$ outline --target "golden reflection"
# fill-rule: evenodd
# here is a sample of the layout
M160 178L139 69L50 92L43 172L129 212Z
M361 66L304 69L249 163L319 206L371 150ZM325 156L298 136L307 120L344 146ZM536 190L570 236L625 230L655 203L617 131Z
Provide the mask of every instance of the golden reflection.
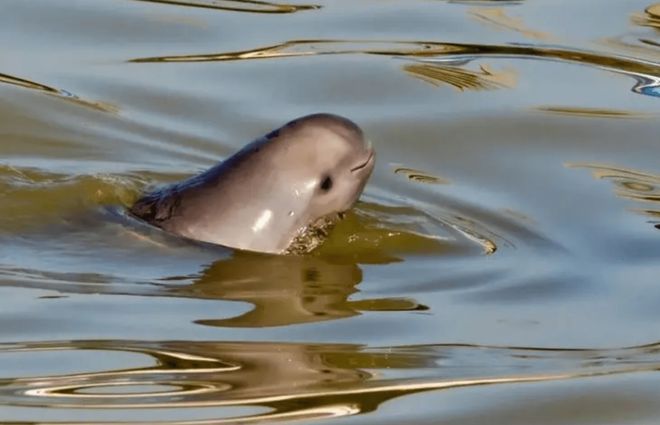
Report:
M606 37L598 41L609 49L615 49L619 51L624 51L629 55L638 58L643 58L655 61L660 61L660 51L655 47L660 47L660 44L651 40L640 38L633 38L628 35L617 37Z
M362 272L359 266L347 256L328 259L318 256L272 256L237 252L231 257L218 260L198 273L186 275L168 275L152 280L133 280L124 276L90 273L38 271L22 268L3 268L0 278L0 286L8 285L44 289L65 294L85 293L188 298L207 300L235 301L250 304L246 312L243 308L229 316L222 303L218 303L217 317L196 316L194 322L204 326L243 328L259 328L300 324L342 319L373 311L392 312L425 311L427 307L410 298L387 297L371 298L357 296L359 290L355 287L362 281ZM171 244L161 248L169 255L173 254ZM139 240L135 244L142 245L147 242Z
M284 4L254 0L133 0L136 1L174 5L179 6L193 7L220 10L226 11L241 12L277 14L292 13L305 10L320 9L321 5L306 5Z
M395 166L394 171L395 174L400 174L406 176L410 180L414 182L432 184L448 184L451 182L449 180L436 176L432 175L429 173L411 168L399 166Z
M462 48L440 43L370 41L352 40L297 40L255 49L241 51L172 56L145 57L132 59L128 62L194 62L247 60L320 55L351 54L369 54L403 56L434 56L440 53L460 53Z
M486 255L493 255L498 249L498 245L494 242L495 238L499 239L506 243L509 247L514 245L512 243L493 233L488 234L482 230L480 225L473 220L460 216L454 216L453 220L457 229L463 233L465 237L475 242L481 246Z
M660 3L656 3L649 6L645 9L644 14L637 13L632 16L632 22L637 25L651 27L660 30Z
M379 41L357 40L295 40L279 44L250 50L189 55L148 57L131 59L130 62L192 62L245 60L308 56L313 55L364 54L424 58L450 56L458 59L465 55L469 58L478 56L533 57L561 60L617 69L660 76L660 65L651 62L629 58L603 55L586 51L537 46L498 45L428 42Z
M522 4L525 0L447 0L447 3L452 4L477 5L496 5L494 4L501 5L518 5Z
M454 66L449 66L437 64L419 63L403 65L403 70L413 76L436 86L447 84L452 86L461 91L468 90L492 90L504 88L511 88L515 86L517 78L515 71L511 69L499 71L494 71L485 65L480 65L478 71L475 71Z
M582 168L591 170L594 178L609 180L615 185L615 194L620 197L640 202L645 202L660 203L660 175L653 174L628 168L586 163L571 163L566 166L573 168ZM657 219L660 214L660 207L656 208L652 208L636 209L636 211ZM656 224L657 220L651 223Z
M658 344L608 350L485 346L460 344L372 347L353 344L303 344L268 342L147 341L91 340L92 341L8 343L0 344L0 359L5 355L20 354L26 365L34 364L29 355L51 351L58 351L75 359L83 353L87 360L81 367L96 365L96 371L34 375L27 366L19 373L28 373L29 377L7 375L4 371L0 387L0 404L18 409L47 407L107 411L122 411L122 421L134 423L205 424L260 422L270 420L313 419L361 414L376 410L386 401L417 392L499 384L517 384L592 377L657 370L660 366ZM112 353L133 353L151 360L146 366L141 358L141 366L118 369L104 369L103 362L112 359ZM189 408L192 419L156 420L166 416L170 408ZM240 416L225 417L222 408L253 406ZM150 409L152 421L143 422L130 417L141 409ZM214 408L215 417L195 420L196 409ZM39 423L48 423L46 417L40 416Z
M440 217L429 213L421 209L397 205L384 205L373 203L362 203L358 209L349 214L341 221L318 251L320 257L342 261L355 261L361 263L382 264L403 261L403 255L437 255L478 254L483 246L464 231L463 226L451 217Z
M553 37L548 33L534 30L526 26L521 18L515 18L508 15L503 7L472 7L467 12L474 18L479 21L500 29L504 29L520 33L528 38L545 41L553 41Z
M593 108L569 106L540 106L534 109L536 109L540 111L557 114L590 118L612 118L635 119L651 118L653 115L646 113L622 110L601 108Z
M354 261L332 261L316 256L267 256L237 252L232 258L218 261L209 267L189 286L171 288L170 294L180 296L248 302L254 307L240 316L223 319L198 319L196 323L212 326L229 327L258 327L279 326L340 319L358 315L365 311L410 311L427 309L412 300L392 298L349 300L350 296L357 292L356 285L362 281L362 271Z
M0 83L8 84L24 88L40 91L58 98L70 101L83 106L105 112L118 113L119 109L117 106L105 102L91 101L85 100L64 90L59 89L29 80L16 77L5 74L0 74Z
M485 236L477 236L483 229L444 216L438 217L416 208L362 202L341 221L318 252L303 256L277 256L253 254L193 243L168 234L129 217L118 204L129 205L137 190L134 178L106 175L68 177L64 175L38 172L32 169L0 166L0 191L10 195L15 202L5 203L0 228L6 235L19 235L27 241L42 239L43 226L33 224L35 215L59 236L40 248L44 252L64 246L76 253L79 238L104 252L118 248L129 258L144 258L150 261L136 278L130 271L79 272L68 267L46 266L40 263L30 267L30 260L15 267L5 267L0 274L0 286L18 286L58 291L64 294L87 293L132 295L234 301L250 304L248 312L241 308L229 316L219 306L217 315L195 316L198 324L227 327L258 327L279 326L342 319L373 311L405 312L427 310L426 306L408 298L370 298L357 296L357 286L362 280L361 264L385 264L402 261L408 255L480 255ZM177 272L163 272L160 266L162 258L183 257L185 266ZM73 193L78 196L60 196L61 192Z
M578 163L574 164L566 164L572 168L583 168L591 170L595 179L605 179L614 183L616 187L616 194L621 197L638 201L645 201L660 202L660 175L657 175L627 168L585 163Z
M629 76L635 79L636 83L632 90L636 93L653 96L660 96L660 65L654 62L626 57L606 55L593 52L544 46L498 45L448 43L436 42L369 41L363 40L296 40L283 43L250 50L174 56L165 56L134 58L128 61L138 63L227 61L246 60L322 55L357 54L379 55L398 57L427 58L425 63L445 66L452 62L458 62L462 65L476 58L487 57L534 58L578 63Z
M74 214L80 210L81 206L96 206L107 203L128 203L136 196L137 187L126 185L126 181L112 175L103 174L91 175L78 175L74 176L45 172L35 169L0 164L0 193L10 198L11 202L0 202L0 232L15 232L24 231L35 226L35 223L53 222L67 215Z

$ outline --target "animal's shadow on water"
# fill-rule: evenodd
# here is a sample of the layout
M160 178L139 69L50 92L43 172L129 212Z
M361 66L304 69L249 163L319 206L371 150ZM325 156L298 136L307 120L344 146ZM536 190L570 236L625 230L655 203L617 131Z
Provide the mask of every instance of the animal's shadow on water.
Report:
M233 327L255 327L278 326L344 318L354 316L366 311L398 311L423 310L427 308L411 300L398 298L387 298L351 301L350 296L358 291L356 287L362 280L363 274L358 264L351 262L332 261L316 256L269 256L246 253L235 253L229 258L216 261L202 271L192 284L170 290L178 296L249 302L254 306L251 310L239 316L226 319L202 319L195 322L206 325Z
M200 267L200 271L185 275L174 275L161 278L158 283L163 284L168 294L180 297L245 302L254 306L248 312L234 317L218 319L199 319L194 322L204 325L227 327L267 327L323 321L351 317L366 311L397 311L428 310L426 307L406 298L384 298L349 301L350 296L358 291L357 286L363 279L363 273L358 261L366 259L345 256L299 255L273 255L234 250L215 245L186 240L160 231L151 231L152 242L158 243L159 239L167 243L159 248L167 255L172 250L192 249L193 254L214 255L221 257ZM382 252L377 252L369 260L383 263L397 260ZM176 282L189 283L180 287Z
M383 193L361 202L340 222L320 249L309 255L270 255L245 252L188 240L165 232L126 215L125 210L116 204L131 204L115 195L101 201L90 199L88 192L109 191L114 195L116 184L108 188L93 178L67 180L67 191L82 193L80 202L62 206L58 195L58 209L43 203L54 189L64 185L58 180L46 180L41 191L33 193L31 183L41 177L26 176L24 185L8 184L8 188L31 199L27 207L16 206L16 214L6 214L0 222L0 286L38 289L46 292L37 295L46 298L61 298L76 294L119 295L146 297L142 302L149 304L152 298L175 298L185 302L192 300L217 300L217 314L199 310L191 320L201 325L225 327L270 327L342 319L369 312L421 311L429 308L404 295L423 287L433 291L467 285L466 280L480 286L490 282L489 271L482 264L483 256L511 252L513 246L529 244L532 252L552 244L525 225L504 216L430 193L428 199L408 186L404 186L416 199L407 206ZM388 278L390 264L407 261L428 269L445 268L443 282L412 275L398 282L391 296L382 296L388 291L378 281ZM423 178L416 170L398 167L396 173L405 173L408 177L404 183ZM358 284L368 281L366 292L359 293ZM379 297L368 294L373 284L378 288ZM450 206L447 210L434 208L435 203ZM127 193L134 190L133 185L125 183ZM441 182L427 176L424 181ZM115 302L107 296L103 301Z
M428 309L413 300L405 298L350 299L363 279L362 259L348 256L318 255L273 255L245 252L186 240L139 223L108 219L107 210L80 217L15 237L7 235L0 239L10 238L13 254L4 249L0 256L8 262L0 265L0 286L31 288L49 291L45 298L60 298L75 294L120 295L241 302L251 304L251 309L237 313L225 303L218 303L218 317L196 318L195 323L211 326L234 327L266 327L332 320L350 317L369 311L407 311ZM368 260L387 263L396 260L385 254L371 253ZM227 314L239 314L231 318Z

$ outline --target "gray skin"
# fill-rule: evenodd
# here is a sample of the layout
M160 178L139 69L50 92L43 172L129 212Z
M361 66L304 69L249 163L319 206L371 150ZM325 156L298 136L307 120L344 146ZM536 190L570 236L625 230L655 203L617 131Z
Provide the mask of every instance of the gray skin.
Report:
M284 253L294 240L310 226L322 219L350 209L358 199L373 169L375 160L374 151L357 125L346 118L329 114L314 114L294 120L249 144L231 157L198 175L144 195L129 209L132 214L166 231L192 239L239 249L277 254Z

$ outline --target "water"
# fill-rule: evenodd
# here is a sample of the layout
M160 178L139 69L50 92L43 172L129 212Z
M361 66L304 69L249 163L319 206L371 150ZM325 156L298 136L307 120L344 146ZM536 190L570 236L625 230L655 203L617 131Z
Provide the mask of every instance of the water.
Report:
M644 1L324 1L291 4L248 1L4 0L0 9L0 37L6 46L0 64L0 422L99 423L128 422L204 424L333 419L331 423L554 424L656 424L659 417L660 313L660 5ZM344 114L362 125L378 151L378 163L361 202L315 256L277 257L202 248L125 223L107 209L130 204L144 188L189 176L227 156L247 142L294 117L320 111Z

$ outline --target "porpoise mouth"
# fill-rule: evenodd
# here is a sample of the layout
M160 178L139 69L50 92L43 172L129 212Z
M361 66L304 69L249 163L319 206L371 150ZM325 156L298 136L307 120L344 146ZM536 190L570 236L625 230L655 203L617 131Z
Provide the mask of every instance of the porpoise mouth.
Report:
M373 162L374 154L374 150L370 148L367 159L365 161L350 169L351 172L356 172L363 169Z

